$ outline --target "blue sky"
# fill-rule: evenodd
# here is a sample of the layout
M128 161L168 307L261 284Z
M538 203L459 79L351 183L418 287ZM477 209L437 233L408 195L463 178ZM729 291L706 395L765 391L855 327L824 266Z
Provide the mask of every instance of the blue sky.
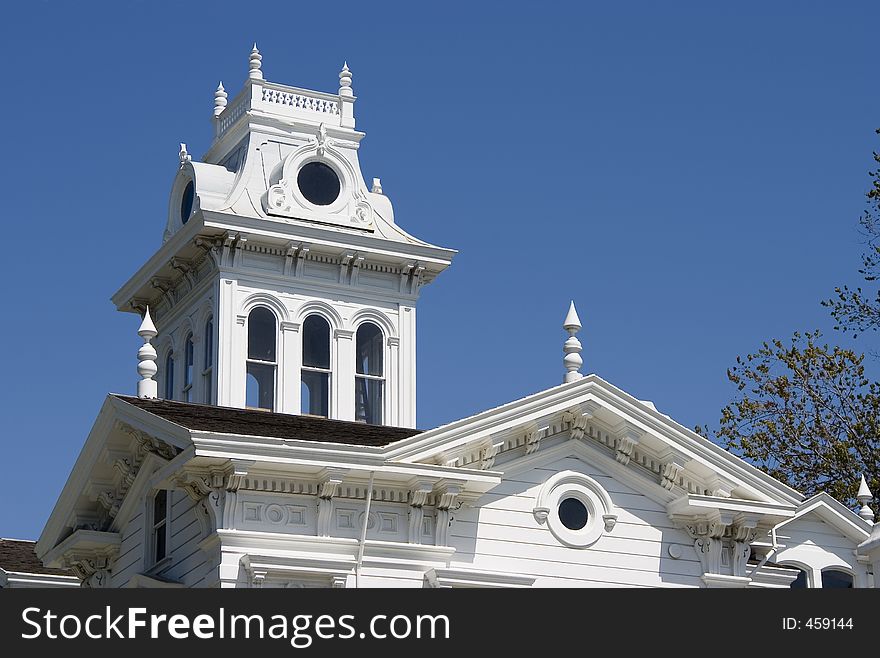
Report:
M401 225L421 239L461 250L452 267L424 291L418 310L418 426L431 427L557 384L562 378L562 320L573 297L583 322L584 366L685 424L717 424L720 408L734 393L724 374L737 355L798 329L832 329L820 302L837 284L855 282L861 244L858 229L880 118L876 65L877 2L611 3L344 3L217 3L128 2L98 3L31 2L4 8L0 53L7 74L0 112L3 127L4 300L0 333L6 365L2 388L4 478L0 484L0 537L37 538L107 392L134 393L138 318L116 312L108 298L160 245L180 141L198 158L210 144L213 91L221 78L232 98L244 82L251 43L259 42L267 80L334 92L343 60L353 69L358 127L367 132L360 157L366 178L380 177Z

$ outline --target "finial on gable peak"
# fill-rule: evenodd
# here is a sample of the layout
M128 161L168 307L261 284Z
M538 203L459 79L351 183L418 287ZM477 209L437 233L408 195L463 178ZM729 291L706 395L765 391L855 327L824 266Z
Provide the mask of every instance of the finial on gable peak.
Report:
M347 60L339 74L340 87L338 92L340 95L353 96L353 92L351 88L352 82L352 74L347 65Z
M154 399L158 397L158 383L152 378L158 371L156 363L157 352L150 342L158 333L149 313L149 307L147 307L137 334L145 341L137 352L138 362L137 371L141 378L137 385L137 394L139 398L147 398Z
M186 163L191 161L192 159L191 155L188 153L186 143L180 143L179 158L180 164L182 165Z
M578 316L574 302L571 300L569 309L563 324L563 328L567 330L573 329L576 332L582 328L581 322Z
M864 474L862 474L860 484L856 498L857 500L862 506L858 513L861 518L873 523L874 517L874 513L868 504L873 499L873 495L867 484Z
M228 95L223 86L222 81L220 81L214 95L214 116L216 117L221 114L227 105L228 101Z
M564 321L563 328L569 333L569 337L565 342L563 348L565 355L563 361L566 371L563 382L566 383L576 381L584 377L579 371L583 364L583 360L580 355L582 348L580 341L576 338L575 334L582 328L581 322L579 318L573 301L571 301L569 309Z
M250 54L249 63L249 79L263 80L263 75L261 69L261 64L262 56L259 51L255 42L253 48Z

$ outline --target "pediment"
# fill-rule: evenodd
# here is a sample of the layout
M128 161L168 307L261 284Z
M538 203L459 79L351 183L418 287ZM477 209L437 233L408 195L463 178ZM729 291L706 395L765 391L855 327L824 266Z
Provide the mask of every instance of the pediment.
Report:
M625 477L646 483L659 499L667 500L690 494L796 506L803 499L799 493L657 411L653 405L636 399L593 374L578 381L562 385L400 441L388 448L389 460L410 463L435 464L450 467L507 472L512 469L525 468L547 451L578 450L613 469L616 477Z
M134 510L142 492L150 483L155 473L187 449L190 443L185 429L122 402L111 395L106 399L36 547L39 556L45 556L70 537L82 533L115 533Z

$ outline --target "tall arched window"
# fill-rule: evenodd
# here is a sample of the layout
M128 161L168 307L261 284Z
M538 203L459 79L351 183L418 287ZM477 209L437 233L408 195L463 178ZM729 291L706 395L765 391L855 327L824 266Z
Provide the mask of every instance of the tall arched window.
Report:
M248 317L248 351L246 371L246 407L273 410L275 397L275 378L277 365L276 356L276 319L273 313L263 306L252 309Z
M318 315L310 315L304 321L302 330L303 334L303 362L301 374L301 413L329 417L330 371L330 326L326 319Z
M174 359L173 352L169 351L165 361L164 375L165 389L165 399L170 400L174 400Z
M214 343L213 328L213 318L209 318L206 323L204 338L204 352L202 376L203 380L204 402L208 404L212 404L213 398L213 347Z
M381 424L383 420L384 354L384 343L382 331L379 327L371 323L364 323L358 328L356 336L355 420L371 424Z
M192 402L192 391L194 372L194 346L192 333L189 333L185 341L184 362L184 377L183 398L185 402Z
M852 588L854 587L852 574L840 570L830 569L827 570L823 570L821 576L822 584L822 588Z

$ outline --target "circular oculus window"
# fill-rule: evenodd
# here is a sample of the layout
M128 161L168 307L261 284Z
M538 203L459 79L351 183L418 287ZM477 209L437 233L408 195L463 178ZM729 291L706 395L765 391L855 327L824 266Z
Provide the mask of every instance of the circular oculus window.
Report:
M322 162L313 161L306 164L300 169L297 178L297 185L303 196L311 203L318 206L326 206L332 204L339 196L341 189L341 184L338 176L334 169Z
M581 473L570 471L565 471L556 474L546 481L539 492L533 512L539 524L546 524L550 531L563 545L574 548L587 548L596 542L603 534L611 531L616 523L617 513L609 495L595 480Z
M561 523L570 530L575 531L580 530L586 526L589 518L589 512L583 502L577 498L571 497L567 497L560 502L558 510L558 515Z
M192 180L189 180L186 186L181 197L180 216L182 223L186 224L192 213L194 204L194 185Z

